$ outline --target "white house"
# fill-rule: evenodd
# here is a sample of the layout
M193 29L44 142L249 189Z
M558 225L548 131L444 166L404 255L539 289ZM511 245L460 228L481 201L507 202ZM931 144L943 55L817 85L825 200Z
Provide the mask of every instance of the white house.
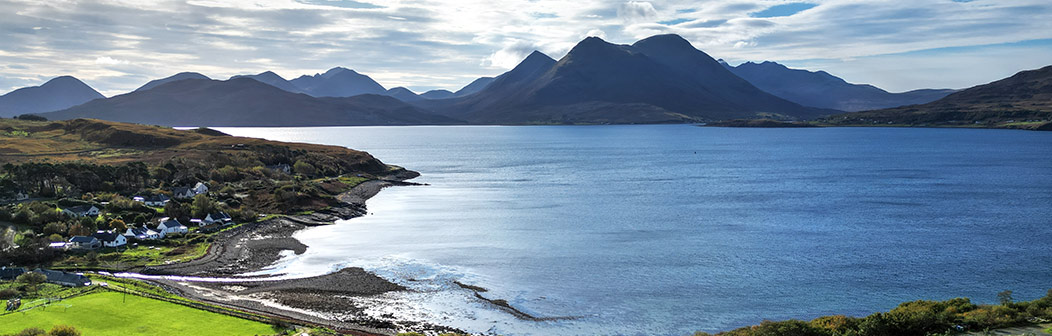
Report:
M27 200L29 197L29 193L23 190L20 190L15 193L15 198L14 196L15 201L20 201Z
M81 205L62 209L62 213L68 216L75 217L98 216L100 209L92 205Z
M203 194L208 192L208 188L203 182L198 182L192 187L179 187L173 188L173 197L179 199L189 199L199 194Z
M165 235L169 234L178 233L188 233L188 228L184 225L183 225L176 219L168 217L160 218L160 222L158 226L156 231L164 233Z
M173 189L173 197L177 199L188 199L192 198L196 195L191 188L187 187L177 187Z
M198 182L192 189L195 195L207 193L209 189L208 188L204 183L200 182Z
M165 205L170 199L167 195L159 194L158 195L144 196L137 196L133 197L134 201L143 203L148 206L160 207Z
M206 216L202 221L206 225L212 224L229 225L233 224L232 218L224 212L216 212L218 213L213 213Z
M111 230L109 231L101 230L92 235L92 236L102 243L104 247L118 247L123 246L127 244L127 238L123 235Z
M128 238L135 238L141 240L153 240L162 239L165 237L165 233L152 230L144 225L137 228L133 227L129 227L123 235Z

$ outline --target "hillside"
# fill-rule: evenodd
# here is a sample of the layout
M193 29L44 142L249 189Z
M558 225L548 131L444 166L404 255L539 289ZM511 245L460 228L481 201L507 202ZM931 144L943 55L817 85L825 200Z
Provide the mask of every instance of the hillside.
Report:
M387 169L384 164L367 153L336 146L281 142L225 135L211 130L177 130L169 128L89 119L42 122L2 119L0 125L0 163L12 163L36 161L46 158L50 162L79 161L110 165L136 161L142 161L150 165L161 164L175 159L191 162L215 162L219 158L246 160L268 164L281 163L302 155L317 155L350 171L381 172Z
M671 123L742 118L771 117L781 119L810 119L832 111L804 107L766 93L730 73L714 60L678 36L668 35L649 38L631 46L612 44L595 37L584 39L558 62L538 52L534 52L515 68L495 79L479 92L463 97L419 104L424 107L451 117L481 124L648 123Z
M315 98L307 95L288 92L250 78L238 78L225 81L190 79L168 83L149 90L130 93L96 101L69 109L42 115L52 120L91 118L115 121L172 126L307 126L374 125L446 124L459 122L449 118L433 115L390 97L364 96L345 98Z
M302 93L302 90L290 82L279 75L271 71L267 71L256 75L240 75L231 77L231 79L242 78L250 78L286 91L296 93Z
M104 98L104 96L78 79L70 76L60 76L52 79L40 86L21 88L0 96L0 117L11 117L23 114L33 114L60 110L85 103L95 99Z
M806 106L839 110L851 112L887 108L932 102L954 92L948 89L926 89L897 93L891 93L871 85L850 83L824 71L815 72L790 68L774 62L764 62L760 63L746 62L735 67L725 63L722 64L734 74L748 81L758 88L781 98Z
M879 110L842 114L829 117L825 121L832 124L845 125L888 124L903 125L956 126L970 126L1024 128L1031 129L1048 128L1048 121L1052 121L1052 65L1039 69L1020 72L1008 78L959 91L931 103Z

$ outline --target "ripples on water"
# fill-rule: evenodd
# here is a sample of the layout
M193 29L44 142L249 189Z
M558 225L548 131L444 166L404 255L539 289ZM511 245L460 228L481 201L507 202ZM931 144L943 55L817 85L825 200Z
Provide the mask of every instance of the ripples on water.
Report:
M418 291L368 299L389 302L384 311L477 331L491 331L507 334L688 334L696 330L717 331L757 323L764 319L810 318L828 314L866 315L914 299L945 299L962 296L993 303L999 290L1012 289L1021 300L1041 297L1052 285L1052 133L994 130L867 128L771 129L700 128L678 124L673 126L517 127L379 127L258 129L222 128L229 134L338 145L367 151L384 161L422 172L426 187L391 187L369 202L370 215L333 226L308 229L296 236L311 248L303 255L284 259L272 272L294 275L316 275L347 266L361 266ZM579 316L573 320L534 322L516 320L452 284L453 279L491 289L486 297L507 299L514 306L539 316Z

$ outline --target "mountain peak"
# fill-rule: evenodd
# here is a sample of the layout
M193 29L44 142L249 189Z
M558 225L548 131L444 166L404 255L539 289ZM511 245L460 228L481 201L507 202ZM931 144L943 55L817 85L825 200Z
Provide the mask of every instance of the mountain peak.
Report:
M344 73L348 73L358 74L356 71L342 67L335 67L331 69L320 75L327 78L335 76Z
M664 34L662 35L656 35L640 40L633 44L633 46L638 46L642 44L651 44L658 45L665 48L690 49L695 49L689 41L678 35L674 34Z

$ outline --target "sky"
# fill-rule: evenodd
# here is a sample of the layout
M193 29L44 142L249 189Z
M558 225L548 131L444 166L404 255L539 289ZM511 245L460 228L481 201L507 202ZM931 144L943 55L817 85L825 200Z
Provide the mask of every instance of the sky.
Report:
M131 91L149 81L185 71L199 72L216 79L271 70L288 79L341 66L367 74L388 88L403 86L418 92L442 88L454 91L481 76L495 76L511 68L532 51L539 50L558 60L584 37L597 36L614 43L627 44L652 35L674 33L684 37L700 50L731 63L774 61L796 68L827 71L854 83L869 83L893 92L924 88L964 88L1000 79L1020 71L1052 64L1052 0L825 0L803 1L761 0L695 1L509 0L174 0L0 0L0 94L24 86L34 86L60 75L74 75L109 97Z

